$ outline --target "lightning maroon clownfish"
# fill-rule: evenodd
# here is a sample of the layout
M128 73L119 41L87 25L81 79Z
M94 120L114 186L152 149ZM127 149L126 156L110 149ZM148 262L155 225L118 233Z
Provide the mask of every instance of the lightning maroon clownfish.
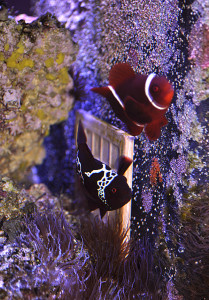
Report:
M103 87L91 88L92 91L106 97L117 116L125 123L130 134L134 136L139 135L144 129L147 136L150 140L155 140L160 137L161 127L167 125L167 121L165 114L172 100L174 93L172 86L164 76L158 76L154 73L147 75L142 75L134 72L130 65L126 63L118 63L112 67L109 76L109 86Z
M127 179L123 175L128 168L132 162L132 160L128 158L123 156L120 160L119 165L117 172L111 169L109 166L94 158L91 152L86 143L87 141L83 126L81 120L79 124L77 136L77 146L78 148L76 165L77 163L77 171L85 188L85 194L88 200L88 207L90 211L100 208L101 219L105 215L106 211L114 210L120 208L130 201L131 197L131 190L127 183Z

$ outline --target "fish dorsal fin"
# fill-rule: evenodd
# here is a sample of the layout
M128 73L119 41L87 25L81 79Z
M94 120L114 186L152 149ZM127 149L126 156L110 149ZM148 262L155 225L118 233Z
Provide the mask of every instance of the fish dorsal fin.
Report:
M101 95L102 95L102 96L107 98L110 97L111 93L110 89L107 87L94 87L96 88L91 88L91 91L95 92L93 93L97 93Z
M84 145L87 141L87 140L83 125L81 120L79 120L78 130L77 135L77 141L78 145L83 143Z
M119 63L115 65L114 65L110 71L109 76L109 84L114 88L116 88L127 80L131 78L135 77L135 73L134 71L128 63Z

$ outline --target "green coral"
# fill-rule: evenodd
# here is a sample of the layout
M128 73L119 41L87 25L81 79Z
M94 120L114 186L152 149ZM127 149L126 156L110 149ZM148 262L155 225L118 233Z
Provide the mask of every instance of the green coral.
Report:
M19 179L23 178L27 169L34 164L40 163L44 157L45 152L42 146L43 139L49 132L49 125L62 121L68 117L68 112L72 107L74 99L69 92L73 87L73 82L68 73L68 69L75 59L77 49L72 40L69 31L62 27L58 21L49 14L43 16L31 24L27 24L22 21L18 24L13 20L8 20L0 23L1 34L0 39L0 103L1 119L4 120L5 127L1 130L0 147L0 162L1 174Z

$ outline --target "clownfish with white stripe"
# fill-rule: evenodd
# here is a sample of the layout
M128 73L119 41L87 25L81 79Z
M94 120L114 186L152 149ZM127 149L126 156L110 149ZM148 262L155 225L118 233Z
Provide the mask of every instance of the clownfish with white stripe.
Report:
M91 211L100 208L100 214L102 219L106 212L120 208L126 204L131 200L131 190L128 185L126 177L123 175L130 165L131 165L132 161L130 158L123 156L120 158L117 172L111 169L109 166L94 158L87 144L86 145L87 140L85 132L81 121L79 121L77 136L77 147L78 147L76 163L77 167L77 172L80 176L81 182L84 187L85 195L88 201L88 209Z
M173 97L174 93L172 86L164 76L159 76L154 73L147 75L142 75L134 72L130 65L126 63L118 63L111 68L109 75L109 85L105 87L98 87L90 89L94 92L106 97L117 116L125 123L130 134L137 137L144 129L145 133L150 140L155 140L160 137L161 127L165 126L168 123L165 114L168 109Z

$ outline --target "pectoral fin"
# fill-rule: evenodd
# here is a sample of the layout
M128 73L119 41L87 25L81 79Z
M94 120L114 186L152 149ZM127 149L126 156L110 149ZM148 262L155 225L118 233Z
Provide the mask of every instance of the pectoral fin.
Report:
M104 97L107 98L109 98L111 96L111 92L108 87L94 87L96 88L91 88L91 92L92 91L95 93L99 94Z
M121 156L119 159L119 163L117 172L119 175L123 175L129 167L133 161L133 160L125 156Z
M152 121L151 116L150 118L149 113L146 105L140 102L136 101L133 97L129 96L127 96L124 101L124 108L126 113L130 119L139 124L143 125Z
M161 127L165 126L168 122L164 115L163 117L150 123L145 126L145 133L149 139L150 140L156 140L160 137L161 131Z

